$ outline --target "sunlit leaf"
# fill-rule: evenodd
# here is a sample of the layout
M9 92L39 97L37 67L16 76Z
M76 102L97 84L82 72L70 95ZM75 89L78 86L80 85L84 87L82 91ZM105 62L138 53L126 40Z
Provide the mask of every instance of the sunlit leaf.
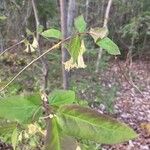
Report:
M105 115L100 114L96 111L89 108L84 108L80 106L74 105L67 105L59 108L57 116L57 121L63 132L71 136L73 136L77 138L80 138L97 142L97 143L108 144L112 144L124 142L134 138L137 137L136 133L130 128L126 125L117 121L117 120L111 118Z
M118 47L112 40L107 37L105 38L104 38L100 40L97 41L96 44L107 51L109 54L114 55L120 55L120 51Z
M78 16L77 19L76 17L74 22L75 28L76 28L78 32L84 32L86 29L86 23L84 19L83 15Z
M37 124L29 124L28 127L28 133L31 135L33 135L39 131L38 128Z
M29 48L30 48L29 53L32 53L36 51L36 50L30 43Z
M11 139L12 145L14 150L16 149L16 146L18 142L18 134L19 136L17 128L15 128L12 134Z
M63 63L65 67L65 70L68 71L69 71L74 68L77 68L77 63L73 61L73 60L72 56L69 60Z
M27 53L31 53L35 52L38 47L38 42L35 36L34 37L32 44L30 44L30 43L26 38L24 41L25 47L26 47L24 51Z
M38 47L38 42L35 36L34 35L33 43L31 44L34 49L37 49Z
M77 68L85 68L86 66L83 59L83 54L84 54L86 50L85 45L83 40L82 40L80 49L77 62L78 65Z
M41 114L41 106L37 105L26 98L22 96L11 96L13 97L8 97L0 99L0 117L6 119L13 121L16 121L22 123L30 123L38 119Z
M82 55L79 55L78 60L78 64L77 68L86 68L86 66L84 62L83 57Z
M26 39L24 39L23 42L25 46L28 46L30 44L28 40Z
M24 51L24 52L29 53L30 51L30 49L28 45L25 50Z
M82 150L80 146L78 145L76 149L77 150ZM84 150L84 149L83 148L83 150Z
M22 141L23 137L23 131L19 133L18 137L18 141Z
M37 50L30 44L29 44L24 51L24 52L29 53L33 53Z
M61 39L61 32L59 30L53 29L47 29L49 30L45 30L45 31L41 33L42 36L48 38L52 38Z
M75 92L70 90L55 90L55 91L51 93L48 97L48 98L50 105L61 106L59 105L69 104L73 104L71 103L75 102Z
M108 28L106 27L99 28L98 27L94 28L91 28L89 33L93 38L96 43L98 40L98 39L102 39L106 37L107 37L108 33Z

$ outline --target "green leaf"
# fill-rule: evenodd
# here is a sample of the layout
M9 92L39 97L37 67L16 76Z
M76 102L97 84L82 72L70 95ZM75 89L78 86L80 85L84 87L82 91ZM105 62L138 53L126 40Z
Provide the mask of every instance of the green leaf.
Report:
M38 119L41 114L41 107L38 105L34 105L36 104L32 102L26 98L22 96L11 96L13 97L8 97L0 99L0 117L13 121L16 121L22 123L30 123Z
M120 52L118 47L112 40L107 37L105 38L104 38L100 40L97 41L96 44L107 51L109 54L114 55L120 55Z
M52 29L45 30L45 31L41 33L42 36L48 38L52 38L61 39L61 32L58 30L52 28Z
M13 132L14 128L15 129L17 125L17 123L12 122L8 122L4 121L6 122L0 122L0 135L5 135L5 134Z
M3 15L0 15L0 22L2 19L2 21L7 19L7 17Z
M77 146L77 142L75 138L65 135L62 135L61 138L61 147L62 149L60 150L78 150L76 149L78 145Z
M99 40L97 39L102 39L106 37L107 37L108 33L108 28L106 27L99 28L97 27L95 28L91 28L89 33L92 37L94 39L95 43Z
M74 37L73 37L70 42L69 45L68 50L70 54L73 59L73 61L74 63L77 59L79 55L80 51L81 44L81 40L79 36L78 35Z
M44 28L42 25L39 25L37 29L38 34L39 33L42 33Z
M75 92L70 90L57 90L53 92L49 95L48 99L49 101L50 106L51 105L58 106L66 104L73 104L71 103L75 102Z
M16 149L16 146L18 142L18 134L19 136L17 128L15 128L12 134L11 138L12 146L14 150Z
M41 97L39 93L35 93L31 94L24 96L26 99L30 101L36 105L40 106L41 104L42 106L42 102Z
M46 140L45 149L46 150L61 150L60 139L59 130L56 120L56 118L54 117L49 120L48 131L48 136Z
M28 36L30 35L34 35L34 33L27 28L26 27L26 32Z
M136 133L130 128L126 125L120 122L105 115L103 115L94 110L75 105L67 105L59 108L57 116L57 121L62 131L68 135L73 136L77 138L82 138L82 139L94 141L98 143L105 144L114 144L123 142L134 138L137 137Z
M48 128L47 132L48 130L48 135L46 140L45 149L46 150L75 150L77 146L77 143L75 139L66 135L62 134L61 135L61 131L59 127L58 126L57 121L55 116L49 120Z
M78 32L84 32L86 29L86 23L84 19L83 15L81 15L77 17L74 22L75 28L76 28Z

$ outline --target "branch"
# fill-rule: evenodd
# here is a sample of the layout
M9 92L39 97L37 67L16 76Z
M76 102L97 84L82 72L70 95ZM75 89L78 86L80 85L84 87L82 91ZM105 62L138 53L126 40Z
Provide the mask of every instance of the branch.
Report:
M20 44L24 42L24 40L21 40L21 41L13 45L6 49L1 53L0 52L0 57L6 52L11 49Z
M22 75L22 71L23 72L30 66L38 60L40 59L48 53L53 50L57 48L63 43L70 39L72 37L69 37L67 38L62 41L61 41L53 46L38 57L33 60L27 65L17 74L1 89L0 88L0 92L1 92L9 86L21 73Z
M34 63L40 59L48 53L53 50L59 47L59 46L72 38L72 36L68 37L66 39L62 40L61 41L50 48L39 56L33 60L27 65L17 74L2 88L0 89L0 93L1 92L7 88L17 77L21 74L29 67ZM89 34L89 32L85 32L81 33L77 33L73 36L78 35Z
M109 17L110 9L110 8L112 4L112 0L109 0L107 6L104 19L103 27L107 27Z

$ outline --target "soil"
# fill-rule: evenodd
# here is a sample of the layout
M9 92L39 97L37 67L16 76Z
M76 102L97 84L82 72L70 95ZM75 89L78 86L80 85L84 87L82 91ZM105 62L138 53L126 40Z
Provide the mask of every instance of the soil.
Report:
M123 74L123 72L125 73L127 69L126 65L125 67L125 62L119 62L120 67L118 67L118 63L113 63L109 69L103 74L101 78L105 78L106 76L110 79L109 81L113 84L111 81L115 80L111 78L115 76L116 80L115 81L120 83L121 87L119 91L117 93L117 99L115 102L115 110L117 118L117 119L122 121L126 123L130 126L138 133L139 137L136 139L123 144L116 145L112 146L104 145L102 149L103 150L150 150L150 66L148 61L134 61L132 64L131 70L130 71L132 75L132 79L128 79L131 77L124 77L127 75ZM135 84L140 90L140 91L135 88L134 86ZM130 84L128 83L132 80L134 85Z

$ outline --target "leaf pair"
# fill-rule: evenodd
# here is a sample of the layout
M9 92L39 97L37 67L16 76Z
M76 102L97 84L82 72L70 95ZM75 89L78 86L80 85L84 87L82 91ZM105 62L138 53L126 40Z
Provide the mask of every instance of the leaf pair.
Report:
M102 48L106 50L109 54L114 55L120 55L120 52L118 47L111 39L107 37L108 33L108 31L107 27L102 27L104 28L91 28L89 32L89 33L92 37L97 45Z
M60 150L74 150L78 147L78 143L74 140L72 138L87 140L102 144L114 144L124 142L134 138L137 137L136 133L130 128L126 125L117 121L117 120L111 118L105 115L100 114L96 111L89 108L84 108L80 106L74 105L64 105L66 106L61 106L55 116L50 120L49 131L49 135L46 147L45 149L47 150L51 149ZM67 143L63 139L66 139L67 136Z
M105 115L100 114L96 111L89 108L84 107L76 105L72 105L72 103L76 103L75 93L72 91L57 90L51 94L48 98L50 105L55 107L56 106L58 107L53 116L50 120L50 129L48 141L49 141L46 146L46 150L53 149L58 150L62 150L64 146L65 148L63 149L67 150L65 142L61 139L65 137L69 141L77 148L77 143L71 138L67 136L70 136L79 139L83 139L92 141L103 144L113 144L122 142L127 141L136 137L137 136L135 132L125 124L119 122L115 119L113 119ZM17 96L1 99L0 104L0 117L14 121L16 121L22 124L31 124L33 120L37 120L41 114L41 109L39 109L41 104L40 96L36 94L29 96ZM17 124L8 125L8 127L12 131L13 129L12 140L14 149L17 143L18 132L17 128ZM0 131L5 130L0 127ZM71 150L71 148L68 149Z
M48 145L52 148L57 150L64 149L62 148L63 142L62 144L62 139L65 135L79 139L83 139L92 141L103 144L114 144L123 142L133 138L137 137L136 133L130 128L126 125L108 116L101 114L96 111L89 108L84 107L76 105L72 105L71 103L76 103L75 96L75 92L71 91L58 90L54 92L49 96L49 102L52 106L56 106L60 107L58 108L56 113L53 117L49 123L51 124L50 127L51 127L50 131L49 143ZM77 147L77 142L76 145Z
M120 53L118 46L110 39L106 36L108 36L108 28L106 27L99 28L97 27L95 28L91 28L89 32L89 33L92 37L97 45L106 50L109 54L114 55L119 55ZM74 23L75 27L78 32L85 32L86 28L86 23L83 17L83 15L80 16L76 18Z

